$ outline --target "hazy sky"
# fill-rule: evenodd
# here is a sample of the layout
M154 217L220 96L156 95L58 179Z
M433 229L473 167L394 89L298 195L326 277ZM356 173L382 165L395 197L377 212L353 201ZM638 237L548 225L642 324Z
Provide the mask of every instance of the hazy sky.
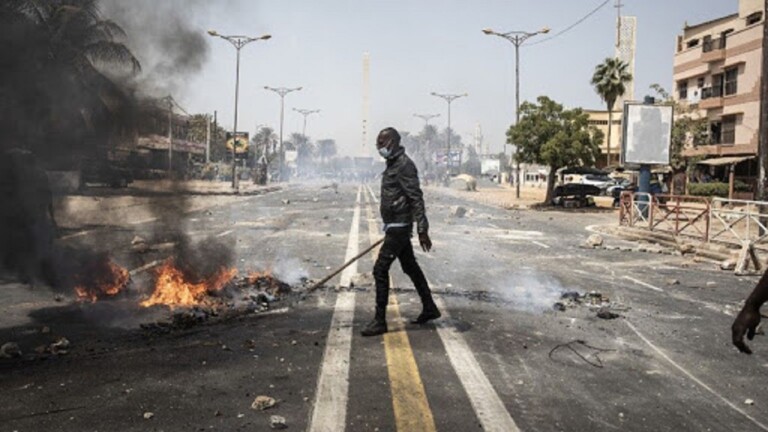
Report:
M432 122L442 129L446 124L446 102L429 95L433 91L444 93L469 93L469 97L457 100L452 106L452 127L469 144L478 122L492 151L501 151L505 131L514 116L514 52L512 44L498 37L484 35L480 29L535 31L547 25L554 34L573 23L606 0L510 0L500 1L416 0L319 0L219 1L197 2L174 0L185 8L194 3L190 20L201 30L216 29L222 34L273 35L271 40L254 42L242 50L239 129L253 131L262 123L277 128L279 119L279 96L263 90L263 86L304 86L304 90L286 96L285 135L301 131L302 116L290 108L322 109L321 114L309 117L307 134L313 139L334 138L343 153L362 154L362 53L370 52L370 93L371 121L370 147L378 130L387 126L417 133L424 124L413 113L441 113L441 117ZM544 94L571 107L598 108L604 106L589 83L595 65L613 53L616 13L612 0L580 26L547 42L521 49L521 99L526 100ZM672 67L675 39L686 21L693 24L738 11L738 0L624 0L626 15L637 16L636 96L641 99L653 82L671 89ZM217 111L221 124L231 128L234 100L235 49L224 40L208 37L210 54L202 70L186 82L176 97L190 113Z

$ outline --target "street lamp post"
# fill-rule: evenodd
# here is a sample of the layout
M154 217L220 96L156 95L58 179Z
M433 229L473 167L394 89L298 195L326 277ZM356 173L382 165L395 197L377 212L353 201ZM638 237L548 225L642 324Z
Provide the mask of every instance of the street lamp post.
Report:
M302 135L306 140L306 132L307 118L309 115L318 113L321 111L318 109L314 110L302 109L293 108L293 111L297 112L303 115L303 126Z
M284 157L283 146L283 134L284 112L284 99L287 94L294 91L298 91L302 90L302 87L290 88L281 87L279 88L275 88L267 86L264 86L264 89L275 92L280 96L281 100L280 118L279 141L279 157L278 180L282 180L283 172Z
M450 149L451 145L451 137L452 133L451 124L451 103L455 100L459 98L468 96L468 93L458 94L440 94L433 92L430 95L444 99L447 103L448 107L447 128L447 158L448 174L451 175L451 165L452 165Z
M237 170L236 151L238 142L237 137L238 109L239 87L240 52L244 46L254 41L271 39L271 35L267 34L255 38L247 36L226 35L222 35L214 30L209 30L208 34L213 37L219 37L231 43L236 49L237 55L236 68L235 103L234 114L233 137L232 160L232 187L237 191L239 187L239 183L237 177Z
M488 28L481 30L485 35L493 35L501 37L511 42L515 47L515 61L516 67L515 71L516 75L515 87L516 97L516 126L519 122L520 118L519 107L520 109L520 75L519 48L525 41L534 36L548 33L550 29L545 27L540 30L535 32L513 31L504 33L500 33ZM519 150L519 145L516 144L515 156L516 162L516 172L515 176L516 190L516 198L520 199L520 173ZM506 146L504 146L504 152L506 156Z

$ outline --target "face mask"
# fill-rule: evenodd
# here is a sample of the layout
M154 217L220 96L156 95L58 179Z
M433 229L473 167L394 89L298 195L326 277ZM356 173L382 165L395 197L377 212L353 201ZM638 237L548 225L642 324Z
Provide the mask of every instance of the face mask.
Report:
M390 149L386 147L383 147L378 149L378 153L384 158L386 159L387 158L391 155L391 151Z

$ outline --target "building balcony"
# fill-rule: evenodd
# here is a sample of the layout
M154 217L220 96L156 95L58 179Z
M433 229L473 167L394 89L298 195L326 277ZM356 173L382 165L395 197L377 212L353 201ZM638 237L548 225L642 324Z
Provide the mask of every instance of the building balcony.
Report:
M714 49L708 52L704 52L701 57L701 62L709 63L726 60L726 49Z
M703 99L698 103L698 108L705 110L719 108L723 107L723 97L709 97L711 98Z

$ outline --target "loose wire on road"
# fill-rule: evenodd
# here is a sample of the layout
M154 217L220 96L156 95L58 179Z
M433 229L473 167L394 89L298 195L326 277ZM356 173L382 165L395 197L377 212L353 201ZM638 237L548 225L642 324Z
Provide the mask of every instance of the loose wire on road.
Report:
M549 41L558 37L566 33L582 23L592 16L608 4L612 0L606 0L586 15L578 20L574 23L564 29L549 37L533 42L523 45L526 46L531 46L540 44Z
M574 353L585 362L590 365L597 368L604 368L603 363L599 356L602 353L613 351L616 350L595 347L588 344L583 340L573 340L569 342L556 345L549 353L548 357L553 361L555 360L552 357L556 351L562 348L566 348ZM577 344L593 350L592 356L597 360L593 362L583 355L574 348L572 344Z

